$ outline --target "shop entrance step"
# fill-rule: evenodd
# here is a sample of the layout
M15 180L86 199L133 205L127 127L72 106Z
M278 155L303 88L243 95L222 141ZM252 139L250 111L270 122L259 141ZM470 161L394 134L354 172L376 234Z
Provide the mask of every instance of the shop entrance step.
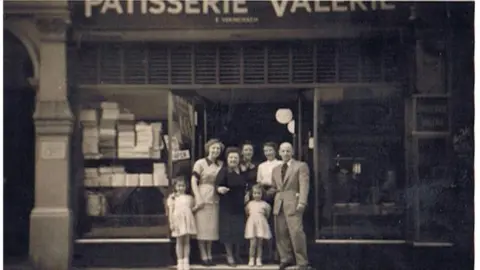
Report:
M277 270L279 267L279 265L270 264L266 264L262 266L258 267L259 266L254 266L252 267L245 264L241 264L237 265L234 267L229 266L225 264L220 264L213 266L206 266L193 264L191 265L190 266L190 270L194 270L213 269L219 269L226 270L230 269L235 270L253 270L257 269L266 270ZM289 270L294 270L296 269L295 265L287 268ZM168 268L172 270L176 269L176 266L171 266Z

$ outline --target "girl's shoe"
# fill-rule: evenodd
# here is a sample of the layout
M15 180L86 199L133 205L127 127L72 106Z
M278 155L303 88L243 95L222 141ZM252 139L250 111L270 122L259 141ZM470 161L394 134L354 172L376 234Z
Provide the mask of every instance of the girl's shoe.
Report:
M236 263L234 259L232 258L228 258L227 256L227 265L229 265L231 267L236 267Z
M175 269L180 270L184 270L184 261L182 260L177 260L177 268Z
M250 267L254 267L255 266L255 262L254 258L250 258L249 261L248 266Z
M263 265L262 262L261 258L257 258L256 261L256 266L260 267L261 266Z

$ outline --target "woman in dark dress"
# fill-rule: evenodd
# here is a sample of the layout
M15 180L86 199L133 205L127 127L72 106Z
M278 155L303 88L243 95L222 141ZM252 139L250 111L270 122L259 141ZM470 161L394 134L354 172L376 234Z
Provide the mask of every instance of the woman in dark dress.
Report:
M234 267L236 263L234 255L235 253L238 260L239 246L244 240L245 212L245 203L248 198L246 194L247 181L246 174L241 172L240 165L240 159L241 155L239 149L235 147L229 147L226 151L226 155L227 165L222 168L217 176L216 184L220 199L219 204L219 236L220 240L225 246L227 257L227 264Z
M240 166L241 171L246 175L248 185L247 190L251 190L251 187L256 184L257 180L257 165L252 162L252 161L254 154L254 148L252 143L248 142L247 142L242 145L241 149L242 159Z

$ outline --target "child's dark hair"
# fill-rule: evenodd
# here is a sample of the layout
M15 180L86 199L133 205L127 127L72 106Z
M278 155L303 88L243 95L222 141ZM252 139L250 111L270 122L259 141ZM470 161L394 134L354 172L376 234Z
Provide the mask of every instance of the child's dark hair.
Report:
M182 183L184 184L186 188L185 193L189 194L188 193L189 191L189 187L186 179L184 178L186 177L177 177L173 179L173 184L172 186L173 192L176 192L176 189L175 188L178 183Z

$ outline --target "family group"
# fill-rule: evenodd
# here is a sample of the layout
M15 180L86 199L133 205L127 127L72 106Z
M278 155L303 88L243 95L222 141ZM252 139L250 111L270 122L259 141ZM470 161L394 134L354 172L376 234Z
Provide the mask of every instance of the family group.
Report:
M291 265L297 265L299 269L308 269L308 264L306 240L302 219L307 202L309 187L309 170L306 163L293 159L293 147L289 142L282 143L278 149L276 143L268 142L262 145L266 161L257 166L251 162L255 148L248 142L240 147L231 147L225 148L222 142L216 139L210 139L205 146L207 157L195 161L191 178L191 196L187 190L188 183L183 179L174 182L174 191L167 199L168 212L171 232L176 239L177 269L189 270L190 238L197 238L199 249L203 265L212 267L212 241L220 241L225 247L227 263L230 267L235 267L240 260L239 256L241 243L246 239L250 241L248 265L252 267L262 267L263 242L275 242L280 262L279 269L282 270ZM220 160L221 152L225 152L225 162ZM277 160L277 154L282 158ZM270 230L274 227L274 233Z

